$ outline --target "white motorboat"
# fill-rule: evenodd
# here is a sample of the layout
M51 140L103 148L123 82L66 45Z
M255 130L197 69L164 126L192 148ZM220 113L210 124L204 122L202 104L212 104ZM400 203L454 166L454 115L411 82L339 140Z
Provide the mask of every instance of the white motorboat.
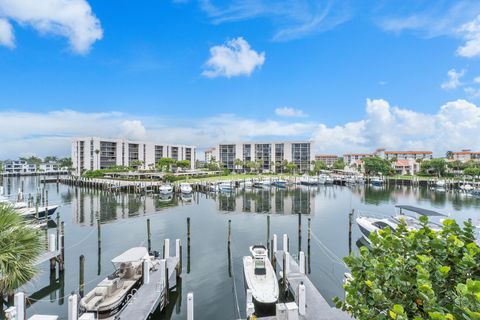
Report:
M446 184L446 181L444 180L439 180L435 182L435 186L439 188L444 188Z
M80 300L80 307L83 312L93 312L97 314L99 319L114 319L116 315L136 292L142 284L143 274L143 265L144 261L150 264L149 269L156 268L160 262L148 254L146 247L135 247L126 251L112 260L111 259L116 271L103 280L92 290Z
M166 195L167 194L171 194L173 191L173 187L169 184L163 184L159 189L159 193L162 194Z
M376 186L382 186L384 184L384 180L378 177L374 177L370 179L370 181L371 185Z
M188 183L181 183L180 185L180 189L181 193L185 194L189 194L192 193L192 189L193 190L190 184Z
M49 205L51 206L42 207L38 207L38 219L45 219L54 214L55 212L59 207L58 205ZM37 216L37 209L34 207L24 207L22 208L17 211L21 214L19 215L25 216L29 218L36 218Z
M334 183L334 179L330 176L326 176L325 179L325 184L332 184Z
M219 191L224 192L232 192L234 190L233 183L229 182L222 182L218 184L218 187Z
M279 287L275 272L268 257L268 251L266 247L262 245L256 245L250 247L251 256L247 256L243 257L243 261L245 284L246 288L251 290L254 304L256 305L256 310L271 310L275 305L279 297Z
M372 232L377 232L388 227L393 230L397 228L401 221L404 220L408 230L417 230L421 228L421 223L417 218L412 216L403 214L403 210L416 213L420 215L429 216L444 216L443 214L430 210L415 207L406 205L398 205L395 207L400 208L400 214L390 217L383 217L361 216L356 218L356 221L367 242L369 237ZM429 220L428 225L432 230L439 231L443 227L438 223Z
M460 186L460 189L464 191L468 191L467 192L472 190L475 188L471 185L469 184L464 184Z

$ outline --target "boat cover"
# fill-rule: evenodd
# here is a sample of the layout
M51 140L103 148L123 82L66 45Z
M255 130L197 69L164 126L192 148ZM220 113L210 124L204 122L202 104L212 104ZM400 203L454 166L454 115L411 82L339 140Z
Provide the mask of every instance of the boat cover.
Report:
M396 205L397 208L409 211L414 212L421 215L428 216L445 216L444 214L431 210L421 208L413 206L407 205Z
M143 259L148 253L147 249L144 247L135 247L126 251L120 255L114 258L114 259L110 261L115 264L133 262L139 261Z

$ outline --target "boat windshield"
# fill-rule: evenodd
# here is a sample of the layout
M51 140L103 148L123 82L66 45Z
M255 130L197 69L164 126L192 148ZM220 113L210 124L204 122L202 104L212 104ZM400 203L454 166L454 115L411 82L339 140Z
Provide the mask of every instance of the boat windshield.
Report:
M255 258L254 263L254 267L255 275L265 275L266 273L266 267L265 260L262 258Z

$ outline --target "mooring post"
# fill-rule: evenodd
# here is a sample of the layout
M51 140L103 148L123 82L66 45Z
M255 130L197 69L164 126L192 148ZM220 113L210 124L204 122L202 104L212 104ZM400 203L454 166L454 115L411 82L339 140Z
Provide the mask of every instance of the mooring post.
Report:
M299 256L299 265L300 273L304 274L306 273L305 264L305 255L303 251L300 251Z
M311 259L311 251L310 247L311 243L311 218L308 218L308 243L307 250L308 268L308 272L310 275L311 271L311 263L310 265Z
M302 235L301 230L302 230L301 221L301 211L299 211L298 216L298 252L302 251L301 250Z
M149 261L145 259L144 261L143 259L143 284L148 284L150 281L150 266Z
M45 199L46 207L48 207L48 190L45 190ZM45 213L47 218L48 215L48 211Z
M64 221L61 222L60 239L60 243L59 241L60 247L60 256L59 267L59 271L63 271L64 269L64 262L65 252L64 233Z
M148 248L148 252L152 251L151 250L151 234L150 223L150 219L147 219L147 232Z
M228 245L229 248L231 244L231 220L228 220L228 237L227 239Z
M56 234L53 234L53 233L49 235L49 251L51 252L55 252L56 250ZM55 257L52 257L50 260L50 272L55 271L56 267L56 262Z
M79 258L79 271L80 269L79 276L79 291L80 297L83 297L84 295L84 265L85 259L84 255L81 255Z
M283 236L283 251L285 252L289 252L288 243L288 236L289 235L285 234Z
M193 293L188 293L187 296L187 320L194 320L194 298Z
M254 314L255 310L255 308L253 302L253 296L252 291L251 289L247 289L246 294L246 313L247 319L251 319L249 318Z
M170 256L170 250L169 252L170 246L170 241L169 239L165 239L164 242L164 252L163 257L164 259L168 259Z
M285 250L283 253L282 266L283 264L282 273L282 294L285 294L286 290L286 280L287 274L286 270L287 266L287 256L288 254Z
M272 249L270 247L270 215L267 215L267 248L268 250Z
M175 255L178 260L176 267L176 272L177 280L180 276L182 271L182 248L181 244L180 239L176 239L176 243L175 248L176 248L175 253Z
M78 320L78 300L77 295L72 292L68 299L68 320Z
M352 251L352 224L354 212L354 209L352 209L352 210L349 214L349 224L348 228L349 250L349 255Z
M166 306L169 302L169 273L168 264L166 260L165 267L165 285L166 283L165 290L165 298Z
M16 312L16 318L14 319L22 320L26 319L26 315L25 300L25 295L23 292L19 292L14 295L14 304Z
M305 316L306 314L306 290L305 286L302 281L299 286L298 289L298 310L300 315Z

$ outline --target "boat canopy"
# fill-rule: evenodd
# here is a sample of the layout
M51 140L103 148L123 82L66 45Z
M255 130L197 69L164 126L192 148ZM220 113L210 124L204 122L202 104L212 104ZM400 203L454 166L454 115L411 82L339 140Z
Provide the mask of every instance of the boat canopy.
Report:
M417 213L418 214L426 216L445 216L444 214L431 210L421 208L409 205L397 205L394 207L401 209L401 210L405 210Z
M135 247L126 251L112 260L110 261L114 264L126 263L139 261L143 259L148 253L147 249L144 247Z

